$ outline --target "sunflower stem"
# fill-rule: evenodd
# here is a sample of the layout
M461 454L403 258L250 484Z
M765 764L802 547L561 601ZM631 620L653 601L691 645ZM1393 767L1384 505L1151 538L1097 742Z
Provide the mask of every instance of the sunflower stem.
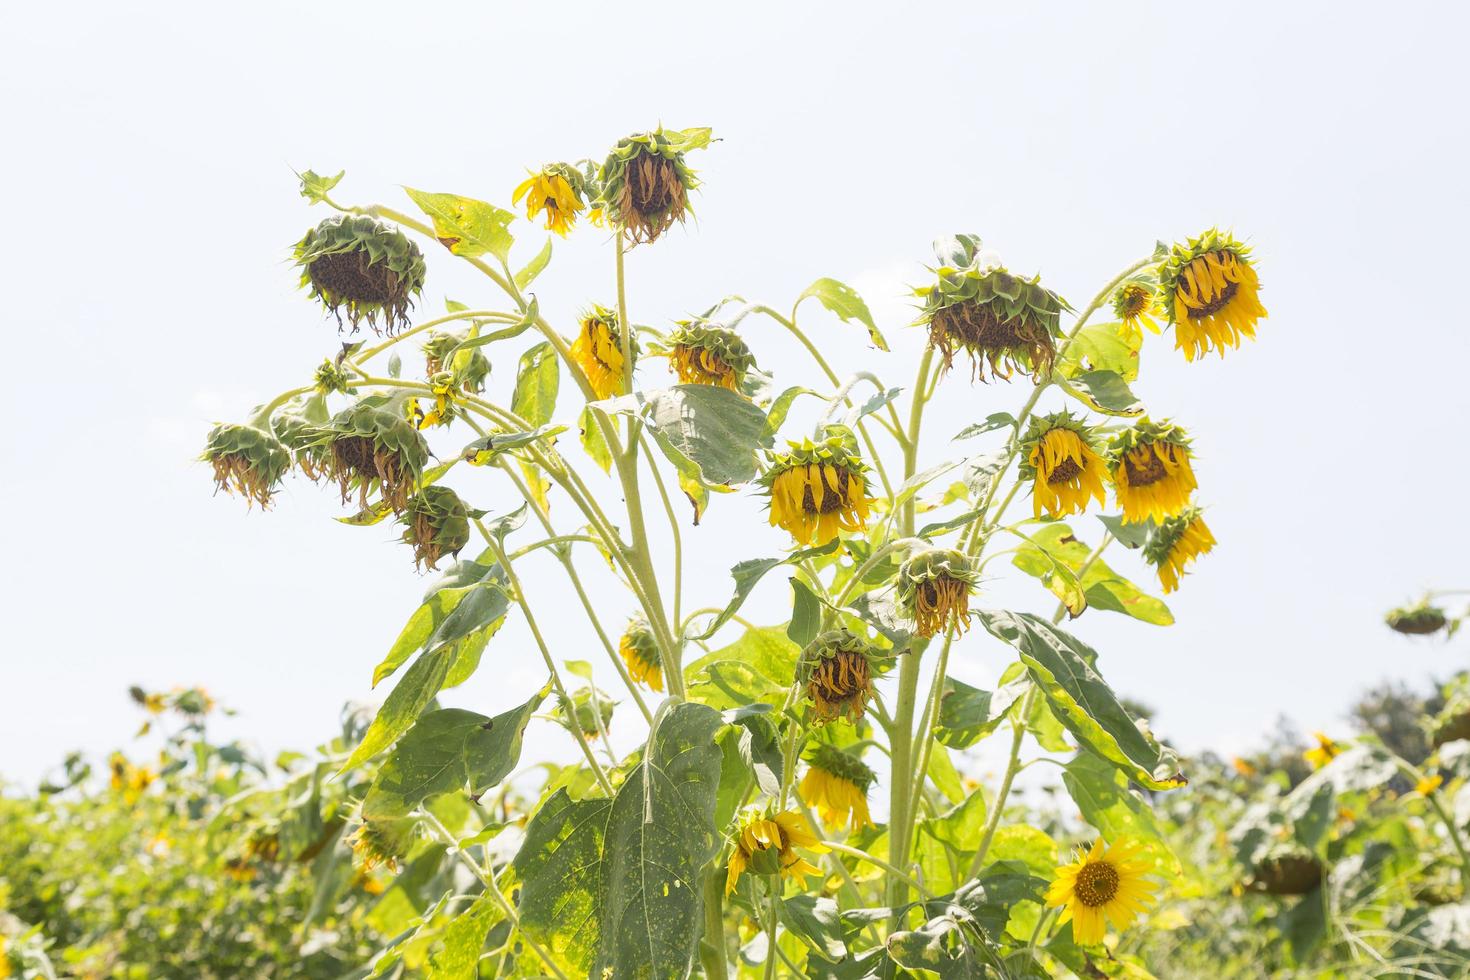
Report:
M703 883L704 913L704 936L700 946L700 957L707 980L728 980L723 908L723 894L719 872L719 866L716 860L706 870Z

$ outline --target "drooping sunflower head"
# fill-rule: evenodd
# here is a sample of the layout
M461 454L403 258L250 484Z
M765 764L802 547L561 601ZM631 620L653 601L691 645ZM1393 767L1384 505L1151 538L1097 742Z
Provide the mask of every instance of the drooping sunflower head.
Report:
M806 825L803 817L794 810L771 813L763 809L749 808L740 815L731 843L732 851L727 864L726 894L733 893L742 874L746 872L767 876L779 874L786 878L802 878L821 874L821 870L805 859L795 848L821 853L828 850Z
M913 552L900 566L896 590L897 606L903 614L916 623L917 635L931 638L949 623L960 633L969 629L969 598L979 577L967 557L958 550L939 548L926 548Z
M867 791L876 778L875 773L864 764L858 756L826 743L816 742L806 755L808 769L800 784L801 797L816 808L823 823L832 829L847 824L853 832L867 826L873 826L867 805Z
M296 263L302 268L301 283L342 325L344 318L354 332L364 320L372 329L392 334L408 325L408 314L425 281L425 265L419 247L400 231L392 229L367 216L337 215L323 221L296 244L294 252Z
M416 568L436 569L438 560L446 554L457 555L470 540L469 512L463 501L452 489L439 485L431 485L423 488L409 498L405 511L400 519L405 527L403 538L413 549Z
M317 393L302 401L295 399L272 414L271 425L274 433L287 450L303 475L315 482L322 474L329 452L320 442L320 426L329 419L324 395Z
M754 358L746 344L735 331L710 321L696 319L678 322L668 338L670 366L682 383L719 386L732 391L740 391L747 372L755 365Z
M619 641L619 652L632 678L661 693L664 689L661 658L653 632L646 619L638 615L630 621Z
M1317 731L1312 734L1317 744L1303 752L1303 758L1315 769L1325 766L1343 752L1342 746L1323 732Z
M331 359L324 359L322 363L316 370L314 376L314 387L316 392L323 396L334 393L351 393L354 389L352 375Z
M454 385L469 394L478 394L484 391L485 382L491 371L491 363L478 348L454 354L452 364L446 362L453 351L468 338L465 334L438 330L429 332L428 338L420 347L425 356L425 374L431 376L447 371L451 372Z
M1056 355L1056 339L1060 334L1060 312L1068 306L1060 296L1040 285L1039 276L1029 280L1019 277L994 264L982 251L979 237L964 234L935 244L940 264L935 270L936 283L916 290L924 302L918 322L929 329L929 347L942 354L944 371L952 368L955 352L962 351L971 357L973 378L984 381L990 378L1009 379L1017 369L1038 381L1048 373Z
M1034 516L1039 518L1043 511L1054 517L1083 513L1094 497L1100 505L1106 504L1104 482L1107 466L1097 450L1095 430L1064 412L1033 418L1021 446L1019 470L1021 479L1032 481Z
M689 211L689 193L699 186L698 178L685 161L685 152L709 146L710 129L701 128L678 131L659 129L652 132L637 134L622 139L611 150L598 175L601 191L600 201L608 219L634 243L654 242L676 222L682 222Z
M271 498L291 464L291 455L274 433L250 424L227 424L219 424L210 432L206 447L200 458L212 465L217 490L244 497L249 505L257 503L264 508L269 506Z
M346 839L352 848L354 864L362 872L370 872L381 865L394 872L398 871L398 861L407 856L417 837L417 821L411 817L402 819L366 820Z
M1158 522L1185 510L1197 485L1191 464L1190 443L1184 428L1165 421L1155 422L1143 417L1132 427L1116 435L1107 449L1116 497L1126 522L1139 523L1150 518Z
M1104 941L1108 921L1121 930L1153 904L1158 884L1147 877L1150 870L1149 862L1141 856L1140 844L1128 838L1121 838L1109 848L1100 837L1087 852L1079 851L1073 863L1061 865L1056 870L1056 876L1045 897L1047 906L1064 908L1058 924L1071 922L1074 941L1080 945L1097 945Z
M784 528L801 545L822 546L836 538L841 531L865 530L871 502L866 475L867 468L845 435L833 434L819 442L788 443L788 451L773 454L770 465L759 481L769 496L770 524Z
M1433 605L1427 597L1418 602L1391 610L1385 617L1386 624L1395 631L1407 635L1431 635L1444 629L1449 621L1444 609Z
M1264 857L1257 861L1247 884L1249 890L1277 896L1293 896L1304 895L1314 890L1321 883L1324 873L1323 865L1314 854L1304 848L1287 844L1283 844L1271 849Z
M324 476L339 485L343 503L348 503L352 489L358 491L360 507L367 509L370 492L381 491L383 501L397 514L403 514L428 460L429 450L422 436L410 421L376 401L363 400L339 413L317 429L315 444L327 449L322 464Z
M1212 550L1216 541L1202 517L1202 509L1190 505L1178 514L1165 519L1151 530L1144 544L1143 553L1145 560L1155 567L1164 592L1168 594L1176 590L1188 564L1198 557Z
M1112 309L1119 322L1121 335L1131 344L1141 344L1144 327L1154 334L1159 334L1161 329L1156 319L1166 314L1159 300L1159 294L1154 280L1150 277L1138 276L1125 281L1115 291L1112 298Z
M1229 234L1211 229L1183 244L1176 244L1159 269L1161 291L1168 318L1175 331L1175 345L1190 362L1214 349L1223 357L1226 347L1238 348L1242 337L1254 338L1257 321L1269 315L1258 299L1259 284L1257 274L1250 261L1248 248Z
M874 651L864 639L846 628L837 628L819 633L803 652L798 667L798 682L804 689L806 698L810 703L813 723L820 725L843 717L854 724L862 719L868 702L874 695Z
M457 417L460 391L456 384L455 375L448 371L441 371L427 378L434 399L431 407L425 407L417 397L404 400L405 418L417 429L421 430L437 426L447 426Z
M527 219L533 221L544 211L546 229L564 238L575 224L579 214L587 208L587 200L591 197L587 176L566 163L555 163L544 166L515 188L511 202L518 204L525 200Z
M621 329L616 311L595 304L581 314L578 334L571 348L571 357L584 373L597 398L607 398L626 393ZM636 341L630 341L630 351L635 361L638 353Z

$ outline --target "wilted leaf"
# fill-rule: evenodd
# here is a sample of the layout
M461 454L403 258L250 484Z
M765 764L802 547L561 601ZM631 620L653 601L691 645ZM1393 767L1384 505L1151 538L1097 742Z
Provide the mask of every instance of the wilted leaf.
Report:
M436 237L455 255L473 257L489 253L503 260L508 260L509 251L514 239L507 227L514 218L512 213L481 201L452 194L424 192L405 186L405 191L418 207L432 219Z

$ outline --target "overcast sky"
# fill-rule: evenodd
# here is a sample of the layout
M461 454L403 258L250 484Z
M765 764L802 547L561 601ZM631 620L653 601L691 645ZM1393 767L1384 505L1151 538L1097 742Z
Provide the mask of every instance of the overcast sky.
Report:
M1178 417L1195 435L1201 496L1220 544L1170 601L1179 624L1163 630L1097 611L1074 623L1116 688L1156 708L1155 727L1187 750L1243 748L1284 712L1305 727L1338 730L1353 694L1384 677L1417 682L1465 665L1465 644L1409 643L1380 626L1383 610L1427 586L1470 586L1464 517L1467 330L1457 291L1464 281L1466 16L1460 5L1319 3L1155 4L737 4L720 13L693 4L359 4L28 4L9 11L0 66L0 164L8 228L0 243L6 347L0 497L9 520L0 568L4 710L0 715L0 774L30 781L73 747L99 753L129 739L139 720L125 689L201 683L240 713L226 728L269 749L310 746L331 732L344 701L370 698L369 677L426 586L391 527L347 528L333 494L296 480L267 515L212 492L208 468L195 461L210 426L305 380L339 338L297 286L288 246L326 213L298 198L292 170L347 171L338 199L411 208L399 184L508 203L528 165L602 154L620 135L654 126L712 126L722 141L691 159L703 177L695 221L629 260L631 315L660 324L735 292L785 307L817 275L842 278L863 291L895 348L886 356L813 307L809 325L841 372L866 368L907 387L921 339L906 298L937 235L975 231L1017 272L1035 273L1078 305L1151 246L1221 224L1253 244L1270 318L1242 351L1193 364L1151 338L1136 389L1154 414ZM690 604L724 603L730 565L783 547L755 499L717 497L704 526L687 530ZM585 230L557 248L536 293L564 331L579 305L612 297L611 242ZM488 650L479 675L444 701L494 714L525 698L544 678L524 626L514 618ZM953 376L931 414L925 464L958 454L953 432L1025 398L1025 384L974 387ZM526 565L526 589L562 658L592 659L614 684L553 563ZM423 317L449 299L498 307L495 288L430 243ZM781 384L818 381L775 328L751 321L747 340ZM957 676L988 685L1011 655L976 630L954 656ZM1048 597L1026 579L989 583L983 603L1050 611ZM511 507L506 484L477 470L454 483L476 507ZM746 609L758 621L780 619L785 583L775 575ZM589 575L615 626L631 607L589 561ZM493 396L508 400L517 350L494 353ZM545 233L518 221L518 259L539 249ZM535 750L565 752L565 736L543 731ZM1151 582L1132 555L1114 565ZM656 361L643 384L668 382Z

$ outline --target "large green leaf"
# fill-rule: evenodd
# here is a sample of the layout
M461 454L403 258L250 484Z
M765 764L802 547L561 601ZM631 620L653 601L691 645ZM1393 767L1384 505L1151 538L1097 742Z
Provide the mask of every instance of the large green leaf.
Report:
M473 980L478 976L477 965L489 931L504 916L500 906L485 893L481 893L469 907L456 915L444 930L442 938L442 947L430 956L425 980Z
M768 441L766 414L740 394L714 385L685 384L596 403L604 412L642 415L663 452L684 475L693 466L692 475L713 488L726 487L750 481L756 474L756 451Z
M758 703L780 704L790 687L800 649L779 626L748 630L734 642L710 653L685 667L689 698L722 710Z
M386 655L374 670L372 681L373 686L394 672L417 651L429 647L445 623L467 597L489 582L494 584L496 593L500 596L499 614L481 624L481 629L503 616L508 607L504 592L506 576L494 561L492 553L487 550L475 561L456 561L432 584L420 606L415 610ZM491 602L490 612L494 612L496 603L487 598L483 601Z
M406 815L430 797L467 788L473 798L499 783L512 771L519 759L525 727L548 691L544 688L525 703L492 718L463 709L444 709L424 714L400 740L379 771L362 805L365 819L386 819Z
M506 261L514 238L507 228L515 216L510 212L481 201L452 194L424 192L405 186L405 191L418 207L432 219L436 237L455 255L473 257L489 253Z
M824 277L818 279L805 289L796 301L793 311L807 298L815 298L827 309L845 322L857 321L866 327L873 346L883 351L889 351L887 343L879 331L865 302L855 290L838 280Z
M560 380L560 366L557 354L550 342L543 342L530 347L521 356L512 399L512 411L535 427L546 425L554 415Z
M613 797L573 801L563 788L551 796L532 818L513 866L521 883L520 912L522 930L539 941L575 976L685 978L691 974L703 918L700 870L717 852L719 840L713 820L722 754L714 736L723 723L718 713L702 705L683 703L666 708L641 761Z
M1063 375L1070 378L1091 371L1110 371L1119 375L1123 381L1129 382L1137 379L1139 366L1139 353L1142 343L1141 333L1126 338L1117 322L1091 324L1076 335L1067 347L1059 369Z
M995 692L980 690L950 677L946 677L945 690L941 697L938 716L935 727L936 736L941 743L952 748L966 748L988 735L1003 721L1012 706L1026 690L1029 682L1021 681L1003 685Z
M1136 585L1116 572L1099 557L1087 563L1093 549L1076 538L1069 525L1058 522L1043 525L1025 539L1027 543L1012 557L1013 564L1023 571L1040 579L1056 594L1059 582L1079 591L1084 606L1121 613L1154 625L1168 625L1174 622L1171 612L1163 601L1145 593Z
M1112 416L1129 417L1141 415L1146 409L1129 388L1122 375L1115 371L1107 370L1086 371L1068 379L1058 379L1059 387L1092 409Z
M1063 782L1085 820L1109 843L1115 843L1122 837L1131 837L1141 844L1156 873L1170 878L1181 873L1180 863L1168 845L1151 808L1136 791L1129 788L1127 780L1117 769L1093 754L1083 752L1068 762L1062 774Z
M989 632L1016 647L1034 682L1039 687L1056 717L1082 745L1117 766L1127 777L1148 788L1158 790L1175 789L1187 784L1174 751L1162 746L1137 725L1095 668L1096 652L1071 635L1034 615L1005 611L983 611L978 616Z
M442 645L422 655L411 665L385 700L358 746L339 770L339 774L351 770L386 748L413 725L420 714L442 687L455 654L454 646Z

